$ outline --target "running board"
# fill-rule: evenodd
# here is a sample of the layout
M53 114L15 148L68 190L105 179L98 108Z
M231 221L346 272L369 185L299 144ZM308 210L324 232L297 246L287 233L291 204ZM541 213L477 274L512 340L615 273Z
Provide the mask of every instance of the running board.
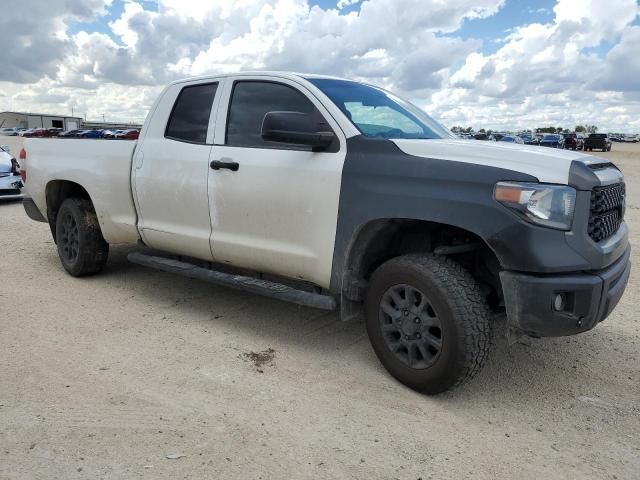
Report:
M230 274L201 267L189 263L157 256L149 255L138 252L128 253L128 260L133 263L163 271L205 281L214 284L254 293L304 306L333 311L337 309L337 302L333 296L314 293L296 289L283 284L242 275Z

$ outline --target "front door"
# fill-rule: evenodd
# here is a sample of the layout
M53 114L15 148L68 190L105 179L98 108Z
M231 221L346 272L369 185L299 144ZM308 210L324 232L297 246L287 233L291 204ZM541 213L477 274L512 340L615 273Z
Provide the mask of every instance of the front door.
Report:
M229 165L237 164L237 171L228 168L212 169L209 175L209 190L212 231L211 242L214 258L233 265L310 281L321 286L329 287L337 220L342 170L346 152L346 142L340 128L318 100L302 85L285 79L258 76L239 79L227 83L220 105L219 122L226 122L225 128L217 128L211 159ZM261 138L261 128L265 113L274 111L302 112L313 115L330 127L338 137L334 147L324 152L313 153L308 147L281 144L265 141Z

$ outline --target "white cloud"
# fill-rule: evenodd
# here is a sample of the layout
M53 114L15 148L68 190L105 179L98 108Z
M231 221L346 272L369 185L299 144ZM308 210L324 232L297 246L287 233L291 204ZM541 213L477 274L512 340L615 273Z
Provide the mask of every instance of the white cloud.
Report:
M429 107L451 122L481 124L502 128L515 128L530 127L543 123L570 127L586 122L617 128L640 130L640 103L624 96L597 96L604 91L640 91L640 84L637 80L640 69L637 47L640 43L640 27L629 26L639 12L636 0L611 0L607 3L596 1L559 0L554 8L555 19L547 24L530 24L513 29L504 40L502 47L490 55L475 53L468 56L463 66L453 74L448 85L434 95ZM603 58L589 51L604 41L616 41L620 37L619 43ZM627 102L626 108L636 114L624 119L607 108L616 106L622 102Z
M505 34L496 32L499 49L493 54L483 54L481 41L461 38L464 21L496 15L505 0L339 0L331 10L309 5L306 0L158 0L155 9L146 2L128 0L121 15L109 23L110 32L81 32L71 35L68 27L76 21L90 22L106 12L112 0L30 0L0 18L0 26L16 39L14 47L0 51L0 108L9 104L15 109L86 109L89 115L100 119L102 113L126 120L141 119L161 85L177 77L245 69L280 69L334 74L361 79L399 91L447 123L508 128L542 123L571 126L582 121L615 127L623 124L640 130L640 59L636 48L640 42L640 27L630 26L638 12L637 0L559 0L553 9L554 19L545 24L520 25ZM606 55L597 49L603 41L616 44ZM342 10L356 3L359 8L346 14Z
M28 0L30 1L12 2L11 6L4 4L0 16L0 29L3 39L3 46L0 50L0 81L9 81L21 83L33 82L45 75L55 76L59 65L73 50L73 44L66 34L67 24L72 21L81 21L88 22L107 12L106 8L111 5L112 0Z
M358 4L362 0L339 0L337 4L337 8L341 10L354 5Z

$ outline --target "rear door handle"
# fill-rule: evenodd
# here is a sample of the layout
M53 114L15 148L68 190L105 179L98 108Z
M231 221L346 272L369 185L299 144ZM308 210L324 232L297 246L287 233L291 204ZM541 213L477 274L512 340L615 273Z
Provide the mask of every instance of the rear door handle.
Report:
M222 160L217 161L215 160L210 162L210 166L212 170L228 169L235 172L239 170L239 164L236 162L231 161L227 161L224 159Z

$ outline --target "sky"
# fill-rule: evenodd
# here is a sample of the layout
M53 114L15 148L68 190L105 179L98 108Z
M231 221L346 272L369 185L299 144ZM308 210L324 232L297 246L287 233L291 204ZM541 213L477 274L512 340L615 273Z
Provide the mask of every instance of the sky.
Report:
M601 131L640 132L640 5L636 0L157 0L0 0L0 27L4 40L0 55L0 110L86 115L87 119L142 122L159 92L167 82L183 77L246 70L282 70L337 75L385 87L413 102L446 125L511 130L549 126L599 125Z

